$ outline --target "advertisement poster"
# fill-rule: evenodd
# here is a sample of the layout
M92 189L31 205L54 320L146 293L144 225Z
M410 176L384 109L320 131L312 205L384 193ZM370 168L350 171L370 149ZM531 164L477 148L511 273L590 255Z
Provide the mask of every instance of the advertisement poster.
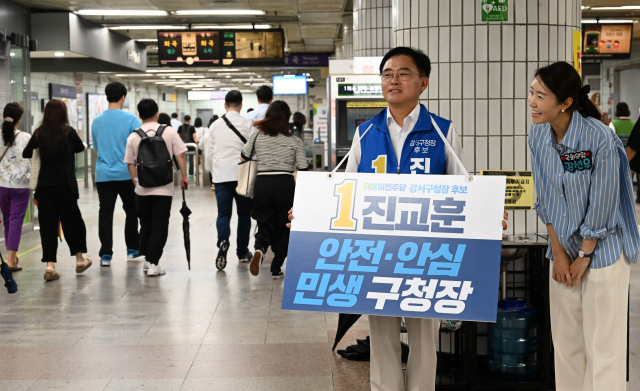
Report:
M582 58L630 59L631 42L633 30L633 23L626 24L583 24L583 53Z
M294 210L283 296L282 309L443 319L455 319L492 322L496 320L502 239L502 222L506 176L477 176L470 182L463 176L421 175L390 175L346 173L298 172Z

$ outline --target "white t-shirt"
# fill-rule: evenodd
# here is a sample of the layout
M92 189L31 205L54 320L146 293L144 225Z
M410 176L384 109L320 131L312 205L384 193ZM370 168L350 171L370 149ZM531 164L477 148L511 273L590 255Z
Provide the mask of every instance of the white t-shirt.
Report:
M27 189L29 184L31 164L30 159L23 159L22 153L32 136L27 133L16 130L14 142L0 163L0 187ZM0 157L4 154L6 149L2 135L0 135Z
M209 131L206 136L206 159L205 168L209 167L212 175L213 183L219 183L237 181L237 165L241 162L240 158L241 152L245 144L227 125L223 118L219 118L211 126ZM251 134L251 121L239 115L238 112L231 110L225 116L233 126L248 140Z
M257 107L254 111L247 113L246 118L252 122L258 121L264 119L267 111L270 105L262 103Z

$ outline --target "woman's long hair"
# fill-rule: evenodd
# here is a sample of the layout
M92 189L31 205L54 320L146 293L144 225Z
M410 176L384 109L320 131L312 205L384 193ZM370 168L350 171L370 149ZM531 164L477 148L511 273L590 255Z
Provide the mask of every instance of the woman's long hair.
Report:
M62 101L57 99L52 99L45 106L42 123L34 132L34 136L38 141L40 157L44 160L59 158L70 151L70 147L67 137L69 124L66 104Z
M291 112L290 108L286 102L277 100L271 103L263 120L255 122L254 126L264 133L271 136L276 136L279 134L283 134L284 136L291 137L292 135L289 130L289 120L291 116Z
M556 96L558 103L564 103L568 97L573 99L573 104L567 109L573 112L577 110L583 117L592 117L601 120L601 115L599 111L592 101L588 97L588 87L583 88L581 77L574 67L566 62L557 62L536 70L535 76L541 80L549 91L550 91Z
M14 130L17 123L21 118L24 112L23 106L19 103L15 102L12 102L7 104L4 108L3 112L2 133L3 141L7 149L14 143L15 135Z

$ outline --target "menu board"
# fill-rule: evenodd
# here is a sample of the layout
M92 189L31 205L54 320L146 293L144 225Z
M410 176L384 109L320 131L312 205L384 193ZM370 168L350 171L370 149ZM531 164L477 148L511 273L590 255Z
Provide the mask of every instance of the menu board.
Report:
M284 65L284 34L282 29L272 29L268 30L201 30L179 31L158 31L158 56L160 65L173 67L252 66Z
M583 49L582 58L629 59L630 57L632 34L633 36L633 24L583 24Z

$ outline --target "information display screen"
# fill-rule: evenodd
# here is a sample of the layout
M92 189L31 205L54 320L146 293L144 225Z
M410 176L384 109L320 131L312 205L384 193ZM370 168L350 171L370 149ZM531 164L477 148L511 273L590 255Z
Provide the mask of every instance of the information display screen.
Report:
M339 145L344 146L350 146L358 126L371 119L377 115L387 107L387 102L380 100L350 100L336 99L337 113L336 112L337 121L337 140Z
M630 58L631 42L633 34L633 23L626 24L583 24L583 41L582 58L628 59Z
M172 67L250 66L284 65L284 34L282 29L273 29L269 30L201 30L179 31L158 31L158 56L160 65Z
M302 75L278 75L273 77L273 93L276 95L286 95L303 94L307 94L307 77Z

